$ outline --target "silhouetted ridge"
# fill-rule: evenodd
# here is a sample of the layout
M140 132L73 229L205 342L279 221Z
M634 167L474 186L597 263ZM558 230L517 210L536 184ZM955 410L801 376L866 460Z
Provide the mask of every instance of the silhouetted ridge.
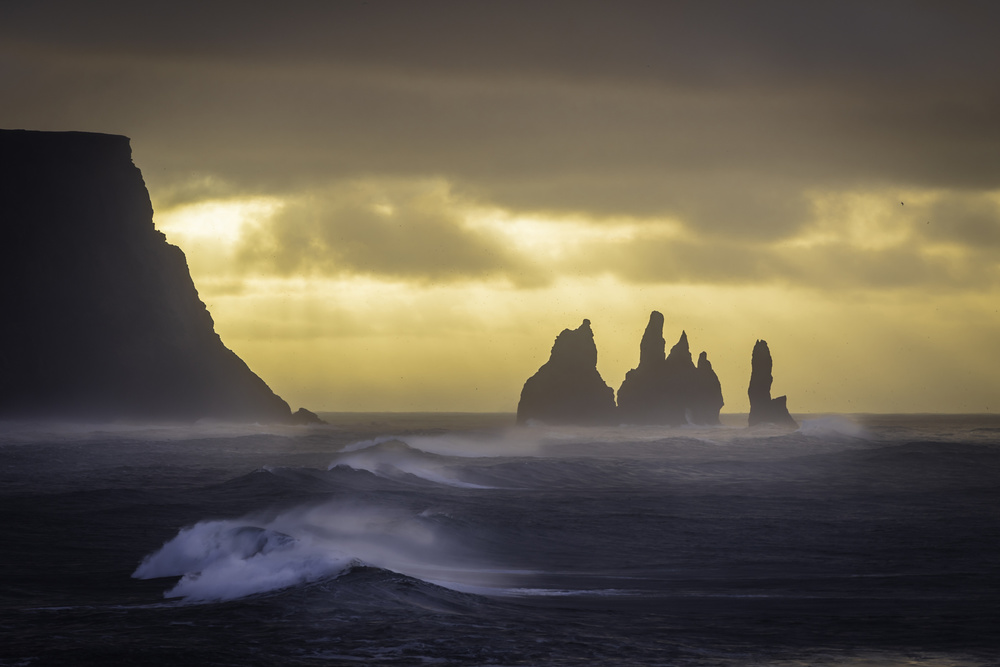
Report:
M549 360L531 377L524 383L517 411L517 422L522 424L531 419L554 424L588 424L611 423L615 421L614 391L604 382L596 368L597 350L589 320L585 319L577 330L564 329L557 337L551 350Z
M720 383L703 351L697 369L692 361L687 335L684 331L668 355L664 356L665 342L662 335L664 317L657 311L652 311L640 344L640 361L638 366L628 372L618 392L619 415L623 422L637 423L679 425L691 422L703 424L719 424L719 413L723 404Z
M751 426L766 423L796 427L798 426L787 410L786 401L786 395L771 399L770 391L773 379L772 374L772 359L766 340L757 340L752 353L752 367L748 393L750 408L748 423Z
M151 202L139 170L133 165L128 137L76 132L58 133L0 129L0 303L5 321L0 330L0 416L197 419L202 417L263 421L289 421L292 411L215 333L213 321L192 283L184 254L153 227Z

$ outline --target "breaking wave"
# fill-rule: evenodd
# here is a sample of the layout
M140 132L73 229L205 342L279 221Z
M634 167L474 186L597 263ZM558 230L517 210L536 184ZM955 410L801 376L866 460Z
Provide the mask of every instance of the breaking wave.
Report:
M356 566L372 566L447 586L452 579L476 581L485 585L494 580L487 570L480 570L458 557L463 550L457 542L445 534L435 516L388 508L341 502L329 502L317 506L297 508L270 518L248 517L242 519L203 521L181 530L158 550L144 558L132 576L141 580L179 576L180 580L163 595L169 598L181 598L192 603L229 600L340 576Z

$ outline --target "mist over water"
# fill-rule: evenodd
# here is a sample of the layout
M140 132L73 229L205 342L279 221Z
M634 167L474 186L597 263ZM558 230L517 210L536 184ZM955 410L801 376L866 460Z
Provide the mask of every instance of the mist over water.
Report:
M309 427L21 424L0 425L0 517L7 544L0 554L0 628L11 640L0 643L0 664L174 663L179 652L202 664L368 664L987 665L1000 650L1000 574L995 565L1000 539L1000 419L987 416L805 416L798 431L744 427L746 416L726 416L722 427L514 427L508 415L328 415L332 425Z

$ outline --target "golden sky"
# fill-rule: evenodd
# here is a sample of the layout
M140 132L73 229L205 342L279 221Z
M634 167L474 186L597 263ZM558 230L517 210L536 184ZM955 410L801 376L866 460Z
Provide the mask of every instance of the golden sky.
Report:
M775 360L773 394L787 394L791 412L997 412L1000 406L1000 7L992 3L837 2L354 2L222 3L39 3L0 11L0 127L127 134L153 200L155 225L186 252L192 275L224 341L292 405L321 410L514 411L522 383L544 362L558 332L591 318L599 352L598 369L615 390L638 359L638 343L651 309L662 311L669 345L686 329L694 354L706 349L722 383L727 412L746 412L750 354L756 338L767 339Z

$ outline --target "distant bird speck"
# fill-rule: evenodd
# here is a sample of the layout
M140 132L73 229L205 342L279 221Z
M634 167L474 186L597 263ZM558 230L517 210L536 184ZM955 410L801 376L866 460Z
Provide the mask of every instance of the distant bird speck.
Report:
M901 201L900 203L902 207L904 204L905 203Z

